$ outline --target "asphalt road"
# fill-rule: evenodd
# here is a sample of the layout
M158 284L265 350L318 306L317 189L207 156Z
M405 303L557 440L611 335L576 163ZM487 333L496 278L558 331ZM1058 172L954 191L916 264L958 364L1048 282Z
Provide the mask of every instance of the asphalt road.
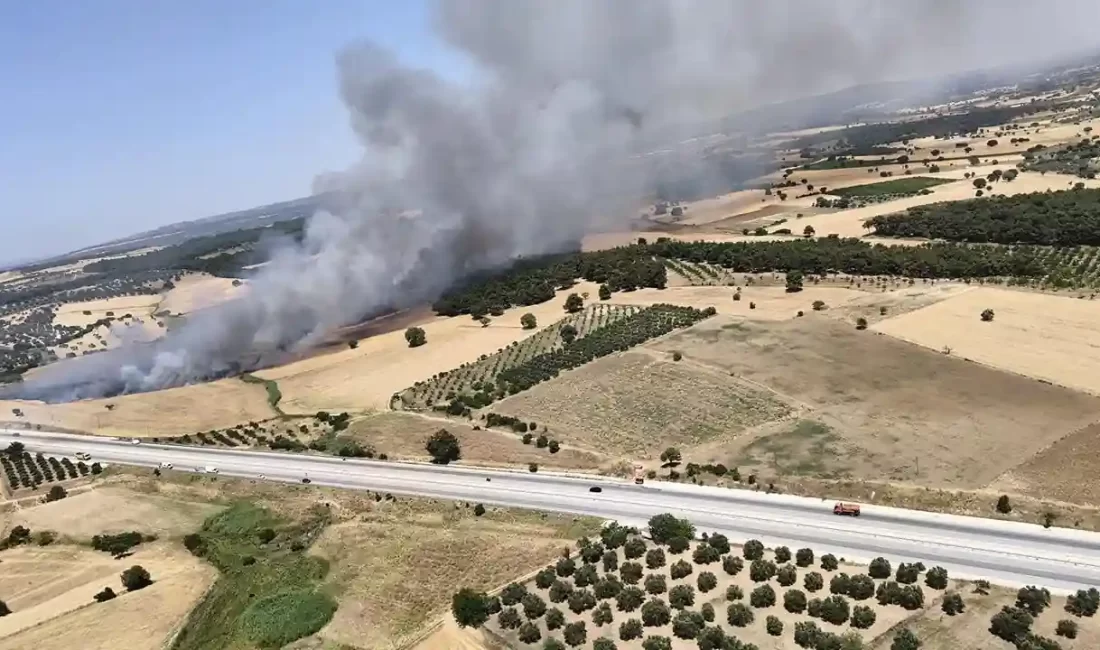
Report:
M168 461L175 471L193 472L208 466L216 467L220 475L296 483L308 476L312 485L376 491L599 517L642 527L653 514L668 512L690 519L700 532L719 531L737 542L756 537L769 546L810 547L819 555L828 552L862 564L875 557L944 566L954 577L983 578L1012 587L1033 584L1061 592L1100 585L1100 534L1060 528L930 513L867 505L859 518L832 515L832 501L740 490L649 481L643 486L611 478L359 460L297 454L159 445L77 435L19 431L0 429L0 448L17 439L30 451L73 458L78 451L90 453L93 461L152 467Z

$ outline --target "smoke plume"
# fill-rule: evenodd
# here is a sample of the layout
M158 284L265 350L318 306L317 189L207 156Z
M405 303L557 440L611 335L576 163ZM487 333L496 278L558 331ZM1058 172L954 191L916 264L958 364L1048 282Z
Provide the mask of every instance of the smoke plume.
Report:
M340 91L365 154L352 169L316 178L316 192L333 192L337 203L309 220L302 243L279 247L242 298L199 313L154 344L134 345L52 366L17 389L23 398L65 400L155 389L221 376L315 343L327 332L385 307L402 307L432 297L471 271L501 265L516 257L562 250L593 230L624 227L638 205L662 180L657 167L636 163L640 155L692 135L705 135L715 121L746 108L863 82L921 76L1053 53L1075 39L1091 38L1097 3L936 0L923 2L754 0L439 0L433 12L435 32L474 72L462 83L407 66L371 43L355 44L337 56ZM700 166L695 174L729 186L721 170Z

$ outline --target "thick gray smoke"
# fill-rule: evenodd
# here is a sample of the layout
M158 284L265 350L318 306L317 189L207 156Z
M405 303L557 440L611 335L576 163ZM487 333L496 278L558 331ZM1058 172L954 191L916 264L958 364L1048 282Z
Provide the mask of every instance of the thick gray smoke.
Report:
M431 297L471 271L502 264L515 257L561 250L592 230L624 226L638 202L661 181L649 167L624 162L675 137L704 133L719 118L766 103L869 81L929 75L1057 52L1090 37L1098 3L935 0L921 2L722 0L440 0L434 10L435 31L474 69L473 79L460 85L425 70L410 69L370 43L350 47L337 56L340 90L365 153L361 162L347 171L317 178L316 191L334 191L340 202L310 220L302 244L280 248L241 299L201 313L155 344L135 345L54 366L20 388L21 396L40 399L72 399L167 387L226 374L316 342L325 333L387 306L399 307ZM704 167L698 174L721 174Z

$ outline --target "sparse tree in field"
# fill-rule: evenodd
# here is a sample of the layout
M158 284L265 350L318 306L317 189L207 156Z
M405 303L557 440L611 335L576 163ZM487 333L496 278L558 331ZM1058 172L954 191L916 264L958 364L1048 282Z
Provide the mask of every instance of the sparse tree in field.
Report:
M639 619L631 618L621 624L619 630L619 636L620 640L627 641L639 638L643 635L643 625Z
M667 590L667 582L664 575L656 574L652 574L647 576L644 582L645 590L649 593L655 595L663 593Z
M803 237L809 238L813 237L816 233L816 232L812 225L807 225L803 230Z
M624 587L621 581L613 575L608 575L594 583L594 588L595 594L598 599L604 600L615 597L621 592Z
M445 429L440 429L430 437L425 446L427 451L431 457L433 463L438 464L445 465L461 459L461 451L457 437Z
M965 604L960 594L956 593L948 593L943 599L941 607L942 611L949 616L953 616L957 614L962 613L965 609Z
M135 591L143 589L154 583L148 571L140 565L135 565L122 572L120 577L122 585L129 591Z
M5 453L10 457L14 459L22 456L25 452L25 445L21 442L15 441L10 443L5 449Z
M518 636L519 640L524 643L531 644L538 642L541 638L541 632L538 626L530 622L526 622L519 629Z
M598 296L601 301L605 301L610 299L611 295L611 291L607 284L601 284L598 290Z
M826 554L821 557L821 563L820 565L823 570L830 571L836 570L839 566L837 558L832 554Z
M1012 507L1008 495L1002 495L997 499L996 508L997 512L1003 514L1007 514L1012 511ZM982 320L992 320L993 314L992 310L986 309L982 315ZM988 319L984 316L987 311L990 315Z
M993 147L997 146L998 142L996 139L990 139L987 143L988 148L989 147Z
M552 631L560 628L564 625L565 619L564 613L560 609L552 608L548 610L545 619L547 629Z
M775 576L777 569L775 563L769 560L757 559L752 562L750 566L750 578L755 582L765 582Z
M753 607L759 608L772 607L776 602L776 595L774 589L769 585L765 584L758 587L751 592L749 599Z
M715 548L707 544L699 544L693 553L693 561L697 564L707 565L717 562L722 558L721 553Z
M826 307L826 303L821 300L816 300L812 303L812 307L814 311L823 311Z
M753 561L761 559L764 554L764 546L759 540L751 539L743 543L742 555L747 560Z
M12 613L11 611L4 601L0 600L0 617L6 616Z
M874 595L876 587L875 582L868 576L860 574L852 577L849 581L847 595L854 600L860 601L868 599Z
M882 557L877 557L871 561L868 571L869 576L876 579L886 579L890 577L893 571L890 562L886 559Z
M896 581L901 584L915 584L919 578L920 568L917 564L907 563L899 563L895 576Z
M489 600L486 594L469 588L462 588L452 596L452 614L460 627L479 627L487 621L489 616Z
M420 347L426 343L426 335L424 329L417 327L409 327L405 333L405 338L410 348Z
M535 576L535 583L538 588L543 589L549 588L553 583L556 578L556 574L554 568L546 567Z
M783 602L784 609L792 613L800 613L804 611L807 604L807 600L805 594L801 591L796 589L792 589L785 592Z
M1028 586L1020 589L1017 593L1016 607L1026 610L1033 616L1039 616L1050 604L1050 592L1046 589L1033 586Z
M682 610L693 605L695 600L695 589L689 585L675 585L669 592L669 604L674 608Z
M791 553L789 548L785 546L779 546L774 549L775 562L782 564L791 561Z
M726 600L731 601L738 601L743 599L744 595L742 590L739 586L735 585L731 585L727 587L726 594Z
M704 626L705 621L699 613L691 611L680 611L672 622L672 632L677 638L686 639L695 639Z
M575 647L584 644L587 639L587 631L584 621L576 621L565 626L562 635L566 644Z
M816 624L811 621L797 622L794 627L794 640L797 645L802 648L812 648L815 646L822 633Z
M504 606L513 606L520 602L528 593L526 587L520 584L513 582L508 585L501 591L500 596L501 601Z
M1059 636L1070 639L1076 639L1078 632L1078 623L1072 620L1064 619L1058 621L1055 632L1057 636Z
M664 601L658 598L652 598L644 603L641 608L641 616L643 624L648 627L658 627L666 625L671 621L671 613Z
M782 621L777 617L773 615L768 615L765 620L765 629L769 635L778 637L782 635L784 627Z
M670 447L661 452L660 459L665 467L674 467L679 465L682 460L682 455L679 449L675 447Z
M778 569L776 576L778 584L784 587L788 587L794 584L797 580L798 574L794 566L790 564L786 564Z
M576 563L572 558L566 557L561 557L555 565L555 569L558 576L565 577L572 576L576 569Z
M525 617L532 620L542 617L546 613L547 609L546 603L539 595L532 593L527 593L522 598L522 603Z
M848 620L850 613L849 603L843 597L834 595L824 599L821 604L821 610L820 617L825 621L835 625L840 625L844 623Z
M868 320L864 317L858 317L856 321L856 329L861 331L866 330L868 326Z
M559 603L564 602L573 591L573 586L569 581L557 579L550 586L548 593L549 598L552 603Z
M1005 606L991 618L989 631L992 635L1011 643L1015 643L1025 638L1030 632L1034 618L1027 610L1016 607L1009 607Z
M752 609L742 603L738 602L732 604L727 607L727 622L736 627L745 627L749 625L753 622L755 617Z
M51 502L58 501L67 497L68 495L64 487L58 485L54 485L49 490L45 498L46 502Z
M117 594L109 587L104 587L100 592L96 593L93 597L96 602L102 603L113 599L117 597ZM3 615L3 607L0 605L0 615Z
M701 573L697 578L697 586L700 592L705 593L712 591L717 585L717 578L714 573L707 571Z
M919 650L923 644L917 636L908 628L903 628L895 634L889 650Z
M560 449L560 443L556 440L550 440L547 446L548 451L552 454L556 454Z
M666 557L663 549L657 548L646 551L645 558L646 566L650 569L654 569L662 567L666 564Z
M867 629L873 626L876 620L876 615L873 609L867 606L862 605L858 605L853 608L851 615L851 626L858 629Z
M520 321L522 328L526 330L535 329L537 326L537 319L533 314L529 313L524 313L521 317Z
M810 572L804 577L804 581L803 583L806 590L812 593L819 591L824 587L824 583L823 576L817 572Z
M795 270L787 272L785 276L786 291L789 293L800 292L803 288L803 275L801 271Z
M651 538L655 544L667 544L672 538L679 537L692 540L695 536L695 527L685 519L680 519L671 514L658 514L651 518L648 523Z
M619 571L621 579L625 583L633 585L638 583L642 579L643 571L641 564L634 562L624 562L620 567Z
M693 571L692 565L686 561L680 560L671 565L669 570L670 576L674 579L681 579L690 575Z
M597 605L597 601L595 595L587 589L577 589L570 594L567 600L569 608L573 613L578 614L591 609Z
M577 338L577 330L572 324L566 324L560 329L559 333L562 340L566 345L570 344Z
M929 570L926 575L926 579L925 583L928 587L939 590L946 589L948 582L948 571L942 567L937 566Z
M690 542L688 538L679 536L671 538L668 542L668 549L671 554L678 555L686 551L690 548Z
M578 293L572 293L567 298L564 305L565 311L569 313L575 313L580 311L584 307L583 299Z
M516 608L512 607L506 607L501 610L497 617L498 624L504 629L514 629L519 628L522 624L522 620Z
M987 180L984 178L977 178L973 181L973 185L975 188L980 190L985 188L987 185Z
M716 550L721 554L726 554L730 552L731 548L728 538L724 535L717 533L712 533L707 539L707 544Z
M795 554L795 562L798 567L806 567L811 566L814 562L814 553L812 549L808 548L801 548Z
M831 594L848 594L851 578L847 573L840 573L831 578L829 588Z

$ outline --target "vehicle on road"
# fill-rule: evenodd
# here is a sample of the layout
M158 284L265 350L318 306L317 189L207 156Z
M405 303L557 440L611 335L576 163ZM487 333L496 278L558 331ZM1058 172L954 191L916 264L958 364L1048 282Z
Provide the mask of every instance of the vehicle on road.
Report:
M132 438L129 443L133 445L137 445L141 444L141 440L136 438Z
M310 484L312 480L307 477L303 478L302 477L301 482L304 484Z
M644 484L645 478L645 472L644 467L640 464L634 464L634 483L639 485Z
M162 469L171 469L173 468L173 464L169 462L161 462L159 466Z
M213 474L217 474L219 470L216 466L211 466L209 465L202 469L204 473Z
M589 488L589 492L596 493L601 493L602 491L602 487L597 486L593 486Z
M86 452L78 452L74 455L78 460L85 461L91 459L91 455Z
M856 516L856 517L860 516L860 506L857 504L838 502L833 506L833 512L835 515Z

